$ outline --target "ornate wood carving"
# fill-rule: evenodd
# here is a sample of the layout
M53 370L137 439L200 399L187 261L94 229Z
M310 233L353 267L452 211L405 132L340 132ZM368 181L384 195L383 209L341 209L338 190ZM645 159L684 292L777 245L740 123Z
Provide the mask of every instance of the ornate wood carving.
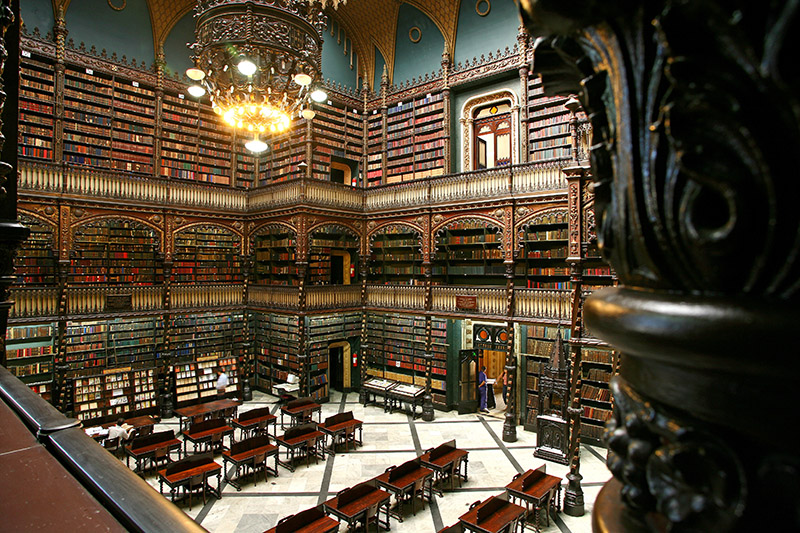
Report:
M546 92L577 93L592 124L592 164L599 245L626 288L608 289L587 299L583 314L593 332L622 351L621 377L613 386L615 409L608 436L610 467L616 479L595 503L595 525L627 523L616 531L644 529L646 515L670 531L800 530L800 455L786 437L797 369L798 342L784 334L800 317L797 307L800 273L799 212L794 204L799 189L793 151L800 143L798 73L791 65L800 16L796 3L753 4L739 0L584 2L579 9L550 0L522 0L523 18L544 37L536 51L536 70L542 74Z

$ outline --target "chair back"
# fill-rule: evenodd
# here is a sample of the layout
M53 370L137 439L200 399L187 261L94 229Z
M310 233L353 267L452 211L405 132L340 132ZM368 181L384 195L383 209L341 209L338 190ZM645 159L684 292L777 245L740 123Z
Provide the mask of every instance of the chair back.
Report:
M346 489L338 494L338 502L337 506L340 508L376 490L375 487L367 483L361 483L351 488Z
M223 418L216 418L192 424L189 428L188 433L195 433L209 430L225 426L227 424Z
M240 422L244 422L267 415L271 414L269 407L265 407L261 408L257 408L246 412L239 415L238 420Z
M137 436L140 437L149 435L153 433L153 430L154 426L152 425L145 425L138 428L137 429Z
M391 482L404 476L418 469L419 467L419 459L412 459L401 465L396 467L391 470L388 477L388 481Z
M324 512L318 507L311 508L291 516L281 519L275 529L275 533L291 533L325 516Z
M312 423L306 423L286 430L283 437L283 440L286 440L304 435L313 432L317 430L316 424Z
M115 437L113 438L107 438L102 441L102 445L106 450L113 451L117 450L119 447L120 437Z
M165 430L167 431L154 432L149 435L139 436L132 441L129 447L131 449L136 449L168 441L175 439L175 435L174 430Z

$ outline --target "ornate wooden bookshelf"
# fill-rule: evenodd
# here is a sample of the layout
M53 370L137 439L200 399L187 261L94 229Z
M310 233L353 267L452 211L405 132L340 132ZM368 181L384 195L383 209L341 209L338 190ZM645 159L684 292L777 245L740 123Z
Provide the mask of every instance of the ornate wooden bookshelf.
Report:
M592 444L600 444L605 430L605 423L612 417L612 406L609 387L609 381L616 371L618 354L609 347L584 345L581 349L581 418L581 438Z
M357 236L349 230L341 226L335 225L328 225L313 231L309 241L309 284L317 285L342 284L333 278L332 265L334 256L342 256L342 279L345 283L357 281L359 240Z
M197 361L201 358L213 357L217 358L240 357L242 349L244 318L240 311L224 312L225 311L189 314L175 314L171 316L170 340L172 352L176 361L184 362Z
M378 109L374 109L368 116L368 151L366 175L365 185L369 187L383 184L382 147L382 136L383 116Z
M22 244L15 258L15 264L16 284L20 286L56 286L56 270L55 229L53 225L31 216L21 213L18 216L18 221L30 230L29 237Z
M480 219L463 219L447 225L436 233L436 252L433 273L435 282L450 285L505 285L505 266L503 262L502 239L500 228L492 226Z
M85 423L89 422L98 424L122 417L128 417L156 412L156 373L154 368L145 368L137 370L126 368L110 369L94 375L75 378L72 386L73 396L73 410L77 418Z
M57 334L57 323L42 323L11 326L7 328L5 344L6 348L7 367L9 371L49 401L51 397L51 391L53 379L55 341Z
M419 231L407 226L399 225L395 226L388 226L377 231L370 238L370 263L368 271L368 280L372 283L395 284L413 284L422 283L422 237Z
M89 222L76 228L73 237L71 255L71 269L70 284L112 284L135 285L155 285L163 282L163 270L156 231L150 227L133 219L102 219Z
M102 169L111 169L111 138L114 88L112 75L98 70L68 64L65 68L64 85L63 160L68 163Z
M162 144L160 156L160 173L162 177L190 180L198 180L197 166L198 162L198 128L199 120L198 116L199 102L189 98L183 93L167 90L162 97Z
M569 279L569 267L566 262L567 254L568 224L566 209L553 212L549 212L535 217L521 229L519 242L521 247L519 259L516 264L517 284L533 288L570 289L571 285Z
M194 361L175 365L173 369L174 377L174 387L175 405L180 406L211 401L217 397L216 383L218 376L217 369L222 368L228 376L230 385L226 391L226 395L237 396L240 386L238 367L236 357L226 356L207 355L198 358Z
M571 158L571 135L569 127L569 112L564 108L567 98L562 96L550 97L544 95L540 77L536 75L530 75L528 84L529 146L530 161L545 161Z
M251 250L253 262L250 280L255 284L260 285L286 285L293 286L299 284L298 271L296 263L296 233L285 226L274 224L259 229L255 234L251 235Z
M348 340L360 336L361 312L356 313L345 313L334 315L310 316L305 318L308 335L308 365L309 395L321 402L328 401L329 393L330 373L329 348L331 343ZM350 364L347 360L342 364Z
M255 371L255 385L260 389L278 396L281 392L273 387L278 384L287 383L291 374L299 377L300 369L298 358L299 352L299 316L255 312L254 317L256 366Z
M20 156L37 160L52 160L54 156L54 98L55 92L54 67L51 59L35 55L23 49L20 72L19 111L19 144L18 152Z
M125 80L115 77L113 84L113 119L111 168L120 171L152 175L154 170L155 92L153 88L142 85L139 81Z
M369 312L366 317L367 323L367 374L425 387L426 362L425 357L427 337L424 316L393 313L383 313ZM433 356L432 365L432 392L436 406L444 408L446 404L447 324L445 319L432 317Z
M201 284L216 283L242 283L241 252L241 238L232 231L219 226L209 225L191 226L175 234L173 262L173 280L177 283Z

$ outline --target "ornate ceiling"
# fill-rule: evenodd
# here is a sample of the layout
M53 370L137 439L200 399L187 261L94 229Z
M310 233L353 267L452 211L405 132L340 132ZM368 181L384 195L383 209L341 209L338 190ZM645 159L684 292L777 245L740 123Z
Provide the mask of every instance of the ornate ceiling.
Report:
M460 0L347 0L347 4L339 6L338 11L328 7L327 11L342 27L351 41L358 57L361 73L365 80L372 80L374 75L375 55L375 47L382 53L391 74L394 63L397 19L400 7L404 2L425 13L437 25L443 36L449 53L453 56ZM194 0L146 0L149 7L153 32L154 47L157 51L175 24L194 8ZM60 5L66 10L71 0L53 0L54 4ZM114 4L122 4L125 0L114 0Z

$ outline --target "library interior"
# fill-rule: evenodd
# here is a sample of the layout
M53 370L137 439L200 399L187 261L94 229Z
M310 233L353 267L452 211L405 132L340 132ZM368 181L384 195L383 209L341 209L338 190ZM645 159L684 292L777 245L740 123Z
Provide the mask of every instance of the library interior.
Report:
M799 344L790 333L800 317L800 210L796 209L794 148L800 146L800 83L789 52L798 46L798 2L753 4L739 0L677 0L563 3L535 0L0 0L0 111L0 516L8 530L287 532L369 531L555 533L800 531L800 456L788 435Z

